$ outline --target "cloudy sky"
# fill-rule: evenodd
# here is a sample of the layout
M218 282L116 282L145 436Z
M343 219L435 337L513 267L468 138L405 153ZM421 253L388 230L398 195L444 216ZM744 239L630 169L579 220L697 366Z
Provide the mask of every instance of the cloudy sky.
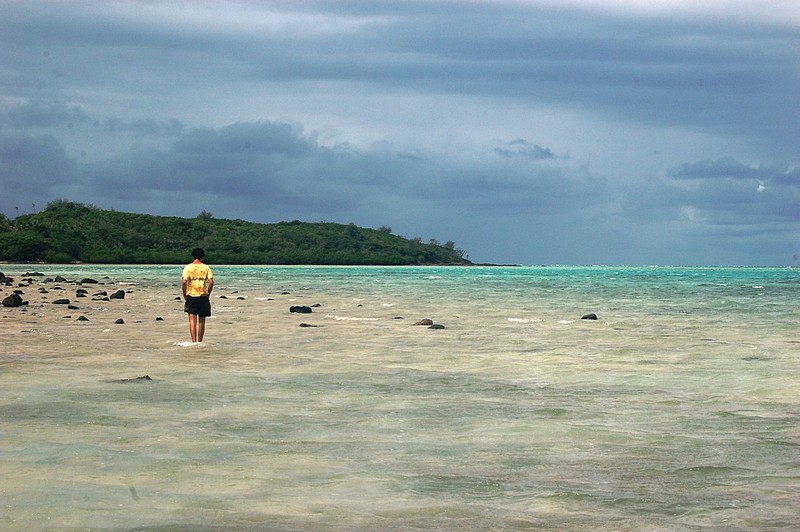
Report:
M397 235L454 242L475 262L538 264L800 265L800 4L795 0L469 0L241 1L0 1L0 211L10 218L40 209L53 199L66 199L121 211L192 217L205 210L218 217L269 223L299 219L391 228Z

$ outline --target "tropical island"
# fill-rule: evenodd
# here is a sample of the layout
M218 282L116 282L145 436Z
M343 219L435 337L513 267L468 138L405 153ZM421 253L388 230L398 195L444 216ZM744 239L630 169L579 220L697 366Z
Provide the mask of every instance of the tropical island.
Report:
M19 216L13 220L0 213L0 261L24 262L130 264L174 264L185 263L193 247L204 247L213 262L219 264L356 265L469 265L465 252L456 248L453 242L441 244L434 240L425 243L419 238L409 239L392 234L390 227L364 228L351 224L294 221L264 224L235 219L217 219L205 210L194 218L171 217L119 212L67 200L51 201L41 212Z

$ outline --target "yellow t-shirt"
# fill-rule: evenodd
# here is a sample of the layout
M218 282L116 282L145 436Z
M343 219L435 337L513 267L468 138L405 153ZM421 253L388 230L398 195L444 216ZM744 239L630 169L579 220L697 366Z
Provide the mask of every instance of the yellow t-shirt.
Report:
M196 297L208 295L207 282L214 277L211 270L206 264L200 263L189 263L184 269L182 275L182 279L187 281L186 295Z

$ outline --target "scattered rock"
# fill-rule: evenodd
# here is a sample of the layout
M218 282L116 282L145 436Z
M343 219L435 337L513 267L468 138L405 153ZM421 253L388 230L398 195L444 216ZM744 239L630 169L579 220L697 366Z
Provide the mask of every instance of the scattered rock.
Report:
M89 321L89 319L85 316L82 315L77 318L77 321Z
M123 319L120 318L120 319L115 320L114 324L123 324L125 323Z
M152 381L153 379L148 375L138 377L134 378L127 378L114 380L113 382L123 383L134 382L143 382Z
M67 279L59 275L60 276L56 276L54 280L56 281L54 282L67 282Z
M96 284L100 282L96 280L91 278L85 278L80 281L81 284Z
M307 328L320 327L319 325L311 324L303 322L298 325L301 327Z
M581 319L588 320L597 320L598 318L596 314L594 313L590 313L582 316Z
M292 313L312 313L312 308L308 306L291 306L289 310Z
M107 296L107 291L100 291L94 294L93 293L93 297Z
M223 295L219 296L219 299L227 299L227 296Z
M15 293L8 296L3 299L2 304L5 307L19 307L23 305L22 297L18 294Z
M156 316L156 321L164 321L164 318L159 316L157 318Z
M70 304L70 300L68 299L57 299L52 302L54 304L61 304L68 305Z
M110 299L124 299L125 297L125 291L123 290L117 290L117 291L110 295Z
M437 330L445 329L445 326L440 324L433 324L429 326L428 329L432 329Z
M423 326L431 326L433 325L433 321L430 319L422 319L414 324L414 325Z
M71 304L69 304L68 307L68 309L73 310L79 310L79 307L75 305Z

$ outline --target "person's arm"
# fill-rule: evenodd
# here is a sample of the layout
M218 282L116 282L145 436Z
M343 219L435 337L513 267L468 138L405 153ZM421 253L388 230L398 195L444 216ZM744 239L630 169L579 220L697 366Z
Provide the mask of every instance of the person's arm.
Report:
M210 297L212 291L214 287L214 281L213 277L212 277L207 280L207 293Z
M186 299L188 283L188 281L186 278L182 278L182 294L184 299Z

